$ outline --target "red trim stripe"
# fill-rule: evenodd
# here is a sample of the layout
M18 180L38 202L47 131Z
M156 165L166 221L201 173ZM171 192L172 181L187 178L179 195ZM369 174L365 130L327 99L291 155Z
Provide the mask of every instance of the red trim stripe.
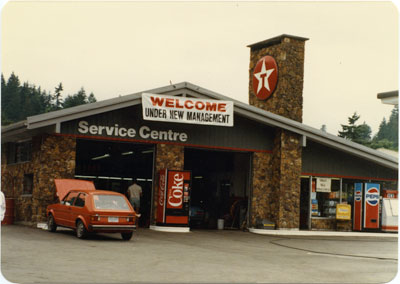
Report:
M382 226L382 230L391 230L398 231L398 226Z
M213 149L228 150L246 152L257 152L272 153L272 150L265 150L249 149L232 147L214 146L203 145L195 144L189 144L176 142L164 141L141 140L137 139L123 138L110 137L98 136L92 136L72 134L67 134L55 133L54 136L62 136L78 138L84 139L103 140L119 141L128 142L132 142L150 144L166 144L190 147Z
M313 173L302 173L301 175L317 177L325 177L342 178L353 179L368 180L387 181L398 181L398 179L380 178L372 177L354 176L337 175L331 174Z

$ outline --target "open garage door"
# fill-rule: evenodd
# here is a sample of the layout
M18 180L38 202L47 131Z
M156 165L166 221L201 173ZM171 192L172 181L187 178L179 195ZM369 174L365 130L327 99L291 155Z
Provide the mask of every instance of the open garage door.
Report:
M141 200L140 212L142 215L139 221L139 225L143 227L148 227L150 223L151 199L153 171L153 161L154 145L123 142L106 141L87 139L78 139L76 149L76 163L75 178L93 181L97 189L108 190L125 194L128 187L132 184L133 178L137 178L137 183L142 187L143 193Z
M251 154L249 153L226 151L215 151L189 148L185 148L185 170L192 170L192 184L190 214L190 224L191 228L198 228L213 229L217 228L218 220L224 220L224 225L225 229L240 229L247 219L247 214L249 194L249 178Z

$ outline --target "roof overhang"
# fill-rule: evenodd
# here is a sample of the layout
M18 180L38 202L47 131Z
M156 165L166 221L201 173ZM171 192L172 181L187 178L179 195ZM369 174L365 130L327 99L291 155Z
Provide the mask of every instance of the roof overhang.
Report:
M377 98L380 99L383 104L398 105L398 91L389 91L391 92L378 93Z
M174 95L221 100L229 100L234 102L234 113L252 120L272 127L284 129L302 136L304 141L308 139L364 159L369 160L389 168L398 170L398 158L385 154L367 147L319 130L290 119L286 118L230 98L193 84L186 82L145 91L147 93ZM29 136L37 132L46 132L55 133L59 132L61 123L67 121L111 111L135 105L141 104L141 96L142 92L93 103L79 106L34 116L28 117L26 121L17 123L2 128L2 136L10 140L13 137L21 137L25 135Z

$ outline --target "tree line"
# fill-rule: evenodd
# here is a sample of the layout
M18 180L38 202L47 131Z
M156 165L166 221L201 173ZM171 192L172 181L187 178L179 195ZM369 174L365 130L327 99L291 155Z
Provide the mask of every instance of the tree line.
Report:
M56 87L53 93L45 91L41 88L27 82L21 83L17 75L13 72L6 81L3 74L1 76L1 126L24 120L30 116L67 108L88 103L96 102L96 99L93 93L87 94L83 87L76 93L72 95L67 95L64 99L62 95L63 87L62 82Z
M385 117L380 124L378 132L372 138L372 134L371 127L365 122L361 123L357 123L361 116L355 112L352 116L348 117L348 124L345 125L341 124L342 130L338 132L338 136L352 141L369 147L374 149L383 148L398 151L398 116L399 110L397 104L391 112L388 122ZM321 130L326 130L326 127L322 126Z

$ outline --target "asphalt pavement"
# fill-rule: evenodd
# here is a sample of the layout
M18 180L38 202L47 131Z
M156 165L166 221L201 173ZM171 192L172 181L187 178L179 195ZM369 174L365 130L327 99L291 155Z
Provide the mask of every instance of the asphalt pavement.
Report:
M4 277L10 281L21 283L388 283L396 276L398 265L398 248L397 235L373 236L279 236L261 235L248 232L228 230L196 230L189 233L175 233L161 232L139 228L131 241L123 241L119 235L105 234L91 236L86 240L77 239L71 230L58 229L56 233L51 233L41 229L12 225L1 227L1 268Z

